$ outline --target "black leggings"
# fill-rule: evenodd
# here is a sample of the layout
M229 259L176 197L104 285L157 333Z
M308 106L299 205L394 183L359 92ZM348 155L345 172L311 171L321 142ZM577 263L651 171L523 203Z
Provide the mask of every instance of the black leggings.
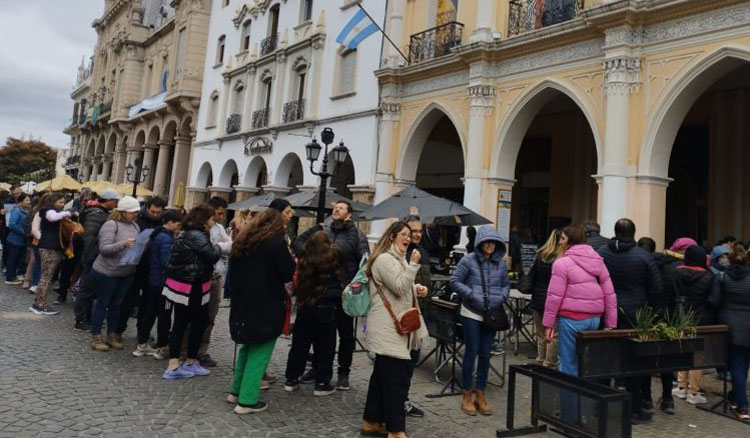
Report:
M141 304L138 309L137 333L139 345L149 341L152 328L158 317L157 332L157 346L162 347L167 345L171 321L172 304L162 293L163 287L159 286L150 286L142 297Z
M192 359L196 359L205 328L208 322L208 303L205 305L201 305L202 293L200 284L193 284L187 306L176 303L173 304L174 312L174 319L170 336L169 345L169 358L174 359L179 358L183 338L188 326L190 326L188 337L187 353L186 357Z

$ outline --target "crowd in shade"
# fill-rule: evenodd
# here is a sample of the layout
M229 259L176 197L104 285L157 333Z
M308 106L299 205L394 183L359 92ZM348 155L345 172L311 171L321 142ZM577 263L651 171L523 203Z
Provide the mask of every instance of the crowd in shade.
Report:
M63 194L53 193L30 197L13 187L3 203L2 258L6 284L21 286L32 294L29 310L42 318L59 313L53 306L74 304L73 329L90 333L91 354L130 348L133 356L165 360L163 379L174 380L207 376L217 364L211 355L211 339L219 307L229 307L229 334L238 347L227 398L237 415L266 411L268 405L261 393L278 380L267 369L280 335L292 335L282 386L290 394L309 384L315 397L323 397L359 384L367 388L361 433L368 436L406 437L406 418L426 415L409 398L412 375L428 333L417 302L431 292L429 254L423 246L424 223L416 214L392 223L373 247L352 220L352 205L345 201L334 205L330 220L293 237L290 227L294 212L288 201L276 198L264 212L237 211L225 229L228 202L217 196L187 211L170 207L158 196L143 203L108 189L98 194L87 190L68 202ZM530 297L536 336L538 364L577 376L576 333L589 330L633 328L638 310L648 306L668 312L685 305L694 311L697 325L726 324L730 328L729 369L731 407L740 419L749 420L746 385L750 360L750 267L745 246L732 237L725 238L708 252L689 237L677 239L668 249L657 253L654 240L644 237L636 242L636 225L627 218L615 223L613 239L602 238L598 224L589 222L552 231L518 288ZM451 274L449 286L460 299L459 313L464 343L460 409L468 416L493 414L486 395L492 348L498 329L493 316L510 297L509 254L515 252L513 239L509 249L493 225L469 229L467 251ZM364 342L374 361L369 382L350 382L355 339L354 320L342 307L342 295L355 278L367 278L369 301ZM690 404L706 403L699 370L660 375L662 384L657 403L666 414L675 414L675 398ZM650 422L654 408L650 377L630 377L617 382L632 395L633 422ZM136 340L130 346L122 335L135 318ZM575 423L576 410L563 409L562 415Z

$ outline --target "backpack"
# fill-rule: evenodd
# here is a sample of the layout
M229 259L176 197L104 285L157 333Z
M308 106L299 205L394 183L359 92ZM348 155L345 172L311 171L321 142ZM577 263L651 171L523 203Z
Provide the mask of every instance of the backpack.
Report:
M368 254L364 254L360 262L359 268L352 280L344 289L342 296L342 307L344 312L351 317L359 317L366 316L371 306L370 293L368 284L369 280L365 271L368 258Z

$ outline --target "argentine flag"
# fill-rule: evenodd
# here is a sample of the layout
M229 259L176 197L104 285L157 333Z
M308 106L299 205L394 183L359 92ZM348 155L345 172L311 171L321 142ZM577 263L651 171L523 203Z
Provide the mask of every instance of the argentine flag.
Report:
M359 9L356 14L352 17L338 35L336 41L350 50L354 50L362 41L372 34L378 31L378 26L373 22L372 22L363 9Z

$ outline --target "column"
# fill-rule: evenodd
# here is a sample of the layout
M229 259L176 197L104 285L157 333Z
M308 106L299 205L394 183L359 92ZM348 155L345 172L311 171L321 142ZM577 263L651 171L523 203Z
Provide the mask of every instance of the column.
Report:
M633 219L637 227L637 235L642 236L648 236L652 238L656 241L658 250L671 244L671 242L665 242L666 204L666 198L667 188L672 179L654 176L637 175L635 179L635 184L631 184L631 190L634 192L632 198L634 199L633 208Z
M206 201L208 192L207 188L194 186L190 186L186 188L186 196L184 208L188 210Z
M236 202L244 201L245 200L251 198L255 196L260 192L260 188L256 187L235 186L236 196Z
M231 101L230 97L230 85L231 79L227 76L223 77L224 86L224 90L223 94L219 98L219 103L220 107L219 114L219 118L217 121L217 128L219 135L219 137L223 137L226 133L226 122L228 107ZM224 55L227 56L232 56L230 55Z
M112 153L107 153L103 158L103 171L101 177L101 181L110 181L110 177L112 168L112 164L113 157Z
M319 107L319 100L321 84L324 79L322 77L323 54L325 45L325 40L324 36L314 36L312 40L312 55L311 64L309 68L311 72L309 83L310 94L310 98L304 114L306 119L316 119Z
M90 164L90 160L88 159L83 159L80 166L81 168L83 179L85 181L89 181L91 170Z
M287 88L285 81L287 66L287 55L283 51L276 54L276 70L274 79L272 84L273 88L272 93L273 100L270 110L269 121L268 125L271 126L276 125L280 123L280 117L284 101L285 91Z
M495 30L495 20L496 4L500 3L495 0L477 0L477 6L476 29L471 33L470 42L493 42L493 33Z
M182 187L186 187L188 183L188 174L190 163L190 153L191 137L189 136L178 135L175 139L175 147L172 164L171 180L169 184L169 198L170 202L174 202L178 187L182 184Z
M91 177L90 181L98 181L100 180L99 169L99 165L101 162L102 157L96 157L93 159L92 166Z
M490 85L480 83L469 86L467 90L470 101L470 111L468 143L465 166L464 183L465 188L464 205L478 213L482 214L482 180L485 176L485 161L488 140L489 136L487 132L489 127L487 122L493 111L495 96L495 87Z
M215 197L219 197L229 202L229 198L233 188L210 186L208 188L209 198Z
M382 100L380 105L381 115L381 120L379 128L380 132L380 147L376 158L377 162L375 180L375 190L373 203L377 204L387 199L393 192L393 187L395 170L393 167L396 161L394 154L394 143L400 124L400 104L393 99L387 98ZM367 237L372 241L376 241L385 231L387 227L387 221L383 220L372 221L370 225L370 233ZM383 87L384 94L394 91L389 87Z
M629 163L629 116L631 95L639 92L640 86L641 60L632 48L619 43L623 38L612 38L610 34L618 35L631 32L630 27L624 26L607 32L605 47L604 76L604 88L606 99L606 111L604 147L604 163L597 176L601 178L601 202L599 215L602 235L613 236L615 221L628 216L628 178L635 174L635 166Z
M263 185L262 188L264 193L272 193L278 197L282 197L286 196L291 192L291 188L285 186Z
M159 146L156 170L154 177L154 187L153 191L158 195L163 195L168 194L167 186L168 180L168 172L170 164L169 162L171 149L173 143L163 140L159 142Z
M126 145L123 144L121 147L116 150L115 155L114 163L113 164L114 168L112 178L112 182L116 184L121 184L124 180L125 167L127 166L127 156Z
M149 168L148 174L144 181L144 185L147 189L152 190L153 188L154 175L155 171L154 166L154 161L156 154L156 149L159 147L155 144L145 144L144 147L143 164L143 168Z
M251 65L248 69L245 92L243 107L243 113L241 117L241 132L246 132L250 130L252 126L252 120L253 104L256 95L255 92L257 86L256 81L256 76L257 68Z
M394 42L397 47L404 47L403 23L404 21L404 6L407 2L399 1L388 2L390 9L390 14L387 15L386 29L388 34ZM384 56L383 67L396 68L400 65L404 65L406 62L393 45L386 43L383 48Z

